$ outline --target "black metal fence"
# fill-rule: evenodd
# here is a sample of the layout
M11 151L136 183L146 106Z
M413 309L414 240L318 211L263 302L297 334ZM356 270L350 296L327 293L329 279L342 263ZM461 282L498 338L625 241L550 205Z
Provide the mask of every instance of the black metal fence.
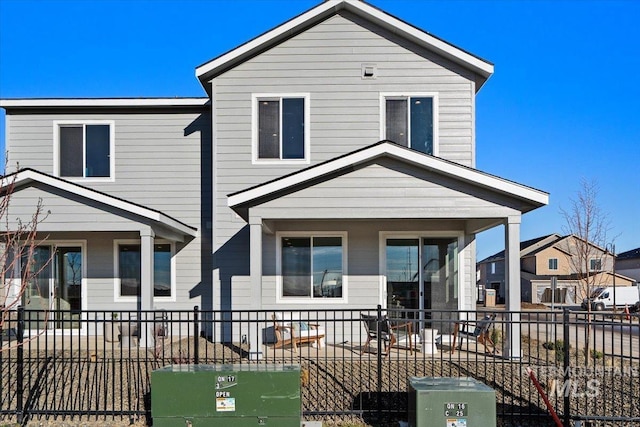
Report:
M366 309L355 310L203 311L196 309L183 311L85 311L81 312L17 310L5 323L0 339L0 421L24 423L28 419L76 418L80 420L122 418L151 420L150 379L153 370L169 364L244 364L289 363L300 364L304 419L337 419L355 416L372 425L382 425L407 418L407 387L408 377L473 377L496 389L498 417L526 417L548 423L550 411L526 370L531 368L551 406L567 426L574 420L592 420L619 423L640 423L640 319L638 315L560 311L430 311Z

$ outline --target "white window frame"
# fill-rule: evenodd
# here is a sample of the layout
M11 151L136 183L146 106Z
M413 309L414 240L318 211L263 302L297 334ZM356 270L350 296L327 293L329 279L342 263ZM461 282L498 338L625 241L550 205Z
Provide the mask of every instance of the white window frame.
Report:
M310 159L311 155L310 148L310 93L254 93L251 98L252 108L252 164L261 164L266 165L271 164L284 165L289 164L293 165L300 164L310 164ZM304 99L304 147L305 157L302 159L259 159L259 127L258 123L259 117L259 110L258 106L260 101L280 101L280 120L282 120L282 99L299 98ZM280 132L280 157L282 154L282 132ZM282 122L279 127L282 128Z
M558 259L559 258L549 258L548 261L548 267L550 271L557 271L559 266ZM551 264L552 262L553 260L555 263L555 268L552 268Z
M293 232L285 231L280 231L276 233L276 303L281 304L309 304L311 303L320 305L343 304L348 304L348 266L347 262L348 258L348 233L345 231L306 231L297 231ZM282 257L282 237L340 237L342 240L342 297L330 298L299 297L283 296Z
M408 92L380 92L380 140L386 140L386 99L408 99L414 97L428 97L433 99L433 153L430 155L439 156L439 96L437 92ZM411 142L410 137L410 108L408 108L407 113L409 116L406 121L409 125L407 131L409 134L407 137L408 145Z
M473 292L473 289L465 289L466 259L469 250L464 244L464 232L457 230L444 230L440 231L379 231L378 235L379 253L379 285L378 302L385 310L387 307L387 269L386 246L388 239L395 239L414 238L422 240L424 238L446 238L457 239L458 247L458 310L474 310L473 301L468 308L465 303L469 292Z
M86 310L88 310L88 297L87 293L88 289L87 256L87 240L59 240L44 240L35 246L46 246L51 247L54 252L60 247L80 247L82 256L81 301L81 320L87 320L87 315ZM16 265L18 277L9 281L9 298L7 302L9 303L11 298L22 298L20 291L22 287L22 278L20 272L22 268L22 264L20 260ZM77 329L64 329L48 328L44 330L46 335L72 335L78 331ZM25 335L30 336L37 336L43 332L40 330L25 330ZM87 335L87 322L83 322L79 330L80 335ZM49 284L50 290L55 289L55 282L56 278L52 277ZM53 309L52 305L54 301L49 295L50 303L50 309ZM21 241L20 244L26 244L26 242ZM53 257L49 262L53 262ZM53 319L47 320L53 322Z
M134 244L141 245L141 239L114 239L113 244L113 264L114 268L113 272L114 292L114 302L137 302L138 298L137 296L120 296L121 282L119 276L119 245L130 245ZM176 258L175 243L167 240L159 239L154 239L154 246L157 244L169 244L170 246L171 259L170 264L171 271L170 275L171 279L171 296L168 297L164 296L153 297L154 301L163 302L176 302Z
M115 121L111 120L58 120L53 122L53 176L60 177L60 128L67 126L83 126L83 150L85 149L86 143L86 125L108 125L110 128L110 177L61 177L70 181L95 182L111 182L115 181ZM83 175L85 172L86 153L83 152Z
M589 271L602 271L602 259L598 258L590 258L589 261ZM594 263L600 264L600 268L593 268L592 265Z

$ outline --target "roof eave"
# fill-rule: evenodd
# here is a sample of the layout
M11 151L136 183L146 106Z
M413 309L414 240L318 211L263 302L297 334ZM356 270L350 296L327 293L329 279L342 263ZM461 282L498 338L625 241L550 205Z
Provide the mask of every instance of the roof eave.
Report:
M292 174L243 191L237 192L228 196L228 206L233 209L239 208L249 205L254 201L284 190L289 187L301 185L318 179L323 176L330 176L337 171L370 161L381 156L388 156L462 180L494 191L498 191L523 201L527 204L521 212L525 213L549 203L549 194L545 192L494 176L442 159L422 154L390 142L384 141L330 161L304 169Z
M29 109L66 108L128 108L132 107L151 108L162 108L205 107L210 101L208 97L201 97L179 98L174 98L16 98L0 99L0 107L10 110Z
M184 235L193 237L197 237L198 233L196 229L185 224L161 212L138 205L132 203L64 180L37 171L32 169L23 169L14 174L5 176L2 178L2 190L10 185L21 186L32 181L42 183L76 195L108 205L156 222L171 228ZM10 178L13 175L16 177Z

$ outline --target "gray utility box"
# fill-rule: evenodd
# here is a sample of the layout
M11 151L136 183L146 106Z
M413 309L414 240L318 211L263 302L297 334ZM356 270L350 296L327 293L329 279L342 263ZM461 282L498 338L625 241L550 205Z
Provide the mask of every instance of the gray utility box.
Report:
M472 378L409 377L409 426L414 427L492 427L496 425L496 402L495 391L486 385Z
M237 364L233 365L172 365L153 371L151 377L151 409L154 427L182 426L203 426L248 427L262 426L285 427L300 427L301 421L300 370L299 365L274 365Z

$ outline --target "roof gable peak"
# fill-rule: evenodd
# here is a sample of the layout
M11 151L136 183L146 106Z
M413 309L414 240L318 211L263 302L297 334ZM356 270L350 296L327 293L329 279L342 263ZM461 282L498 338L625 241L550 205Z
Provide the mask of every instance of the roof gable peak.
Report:
M211 89L207 83L218 75L261 53L324 20L345 10L355 14L383 28L389 29L407 39L434 52L439 55L470 70L476 74L476 92L493 73L493 64L435 36L361 0L325 0L324 2L241 45L219 56L196 67L195 74L208 93Z

